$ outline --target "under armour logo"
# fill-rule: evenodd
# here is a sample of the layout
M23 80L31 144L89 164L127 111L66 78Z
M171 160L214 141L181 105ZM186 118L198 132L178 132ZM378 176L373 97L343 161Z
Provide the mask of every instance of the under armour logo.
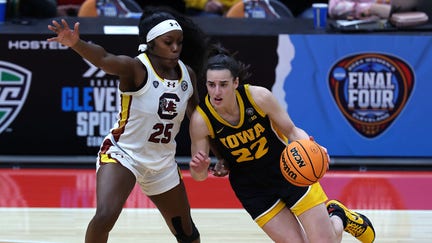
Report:
M176 22L170 22L169 24L173 27L174 26L178 26L180 25Z
M175 82L167 82L167 87L171 87L175 88Z

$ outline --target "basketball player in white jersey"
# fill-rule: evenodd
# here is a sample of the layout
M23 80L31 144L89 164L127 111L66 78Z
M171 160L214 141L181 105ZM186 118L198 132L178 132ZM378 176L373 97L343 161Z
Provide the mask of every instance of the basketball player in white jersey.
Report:
M195 91L196 75L192 70L201 70L199 66L203 61L207 40L200 29L189 20L184 17L166 9L145 9L139 23L139 35L141 42L139 49L142 53L136 57L121 55L117 56L107 52L103 47L80 40L79 23L75 23L73 30L69 28L68 24L64 19L60 22L54 21L47 27L57 35L47 41L55 41L67 46L89 61L109 74L118 76L120 81L119 86L120 104L117 122L101 145L97 160L97 204L96 213L88 225L84 242L91 243L107 242L109 233L117 220L128 197L137 182L143 191L157 207L163 216L170 230L179 242L200 242L200 235L191 218L190 207L180 171L175 160L176 145L175 138L179 130L185 113L191 114L197 103L198 95ZM194 51L190 57L187 53L182 54L183 42L185 48L190 45ZM191 59L187 67L181 60ZM186 33L192 34L186 37Z

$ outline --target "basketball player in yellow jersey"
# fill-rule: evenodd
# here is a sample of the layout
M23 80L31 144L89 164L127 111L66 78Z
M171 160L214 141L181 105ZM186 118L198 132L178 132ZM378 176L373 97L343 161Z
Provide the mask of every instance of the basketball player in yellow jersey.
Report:
M49 39L68 46L84 58L108 73L119 77L119 87L120 103L118 120L101 145L97 160L97 204L96 213L88 225L85 238L85 243L94 243L107 242L109 233L117 220L128 197L136 183L158 208L178 243L200 243L200 235L191 218L190 207L181 175L175 160L176 144L175 140L186 112L190 115L197 103L198 96L195 87L195 74L187 64L199 71L205 58L204 54L206 50L205 37L202 32L193 22L174 12L165 9L145 9L139 23L139 35L142 44L138 47L142 53L136 57L109 54L103 47L83 41L79 36L79 24L75 23L73 31L64 19L60 22L54 21L47 27L58 35ZM194 51L182 56L182 48ZM129 43L118 43L125 45Z
M279 165L280 155L286 144L286 137L291 141L301 139L309 139L309 135L303 130L295 125L287 113L279 104L270 91L262 87L250 85L240 85L241 81L245 80L248 75L247 66L235 60L226 50L219 46L215 47L210 53L206 68L206 85L208 94L193 113L190 123L191 148L192 158L190 162L191 174L195 180L201 181L207 179L210 160L208 156L210 147L214 144L220 161L225 161L229 169L229 178L231 186L243 206L253 219L272 240L279 243L286 242L341 242L344 229L362 242L369 243L374 242L375 234L372 225L368 218L358 213L351 211L338 201L329 201L326 207L327 196L318 182L308 187L299 187L291 184L283 178Z

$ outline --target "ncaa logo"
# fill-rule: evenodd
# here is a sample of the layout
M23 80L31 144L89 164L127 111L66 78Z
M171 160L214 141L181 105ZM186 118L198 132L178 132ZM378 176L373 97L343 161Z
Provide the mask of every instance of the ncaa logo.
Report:
M6 62L0 61L0 133L2 133L13 121L16 117L20 111L27 97L30 88L31 80L31 72L24 68L14 64Z
M365 53L349 56L344 58L332 66L329 73L329 85L334 99L339 109L355 130L365 137L372 138L377 136L387 129L404 108L411 94L414 83L414 73L411 67L404 61L394 56L384 54L370 53Z

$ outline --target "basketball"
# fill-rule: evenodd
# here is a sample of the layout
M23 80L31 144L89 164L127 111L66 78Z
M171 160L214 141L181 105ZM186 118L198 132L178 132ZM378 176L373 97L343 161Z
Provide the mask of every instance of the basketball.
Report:
M280 168L283 175L289 182L297 186L308 186L316 182L324 176L328 166L328 158L325 151L321 147L320 145L313 141L305 139L303 140L297 140L289 143L283 151L280 158Z

